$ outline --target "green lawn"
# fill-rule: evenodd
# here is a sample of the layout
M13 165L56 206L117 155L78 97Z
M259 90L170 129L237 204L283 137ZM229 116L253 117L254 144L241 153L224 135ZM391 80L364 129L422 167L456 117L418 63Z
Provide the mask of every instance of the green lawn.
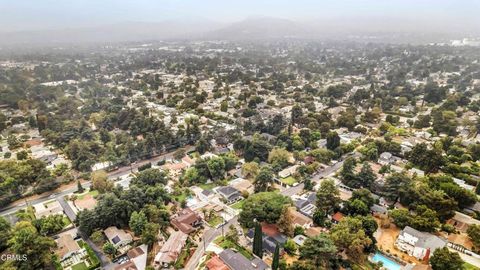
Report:
M215 186L216 188L216 184L214 183L210 183L206 184L206 183L204 184L199 184L198 186L204 190L212 190Z
M242 200L240 201L235 203L230 206L234 209L241 209L244 203L244 200Z
M253 256L251 252L242 246L241 246L236 243L232 242L229 240L223 237L219 237L213 242L224 249L229 249L227 248L233 249L237 251L250 260L253 259Z
M69 218L65 216L63 217L63 221L65 225L65 227L66 227L71 224L71 222Z
M93 190L88 192L77 196L77 199L81 200L87 195L91 195L93 197L97 196L100 193L96 190Z
M220 217L220 216L216 216L212 218L207 221L208 223L211 227L215 227L223 222L223 218Z
M174 264L174 268L177 269L183 269L190 254L190 249L192 246L191 242L187 242L186 246L182 249L182 251L179 256L177 260Z
M86 262L83 262L79 263L75 265L72 266L72 270L88 270L88 268L86 264L84 263Z
M182 192L181 194L173 196L173 197L176 201L181 203L181 202L186 200L187 196L187 193L186 192Z
M288 185L292 186L293 184L297 183L297 180L294 178L290 176L289 177L281 179L281 182Z
M480 268L479 268L475 266L465 262L463 266L463 269L466 270L476 270L480 269Z

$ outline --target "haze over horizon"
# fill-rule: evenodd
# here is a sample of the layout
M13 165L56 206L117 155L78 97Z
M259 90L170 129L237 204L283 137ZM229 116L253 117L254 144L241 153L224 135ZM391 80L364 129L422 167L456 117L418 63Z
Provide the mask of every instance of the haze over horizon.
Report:
M391 1L368 0L318 1L308 0L290 1L284 0L276 1L272 0L256 1L252 0L232 1L208 0L204 1L186 0L182 1L168 0L101 0L65 1L53 0L37 1L33 0L13 1L0 0L0 37L4 43L18 43L60 41L64 42L68 35L72 35L71 42L92 41L114 41L133 40L211 37L223 38L219 33L229 33L233 36L243 36L232 32L235 28L241 34L257 31L258 18L262 18L265 30L276 29L275 33L266 36L292 36L292 33L302 37L315 36L322 34L346 34L383 33L447 34L455 37L480 35L480 17L475 15L480 9L480 1L469 0L463 1L444 0L434 1L395 0Z

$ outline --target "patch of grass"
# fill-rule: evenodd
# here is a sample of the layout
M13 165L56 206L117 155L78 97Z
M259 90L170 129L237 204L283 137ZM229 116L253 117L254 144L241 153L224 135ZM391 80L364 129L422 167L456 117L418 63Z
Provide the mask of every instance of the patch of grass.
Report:
M252 260L253 258L253 256L251 252L243 247L223 237L219 237L213 242L224 249L229 249L227 248L233 249L237 251L247 258L248 260Z
M203 184L199 184L198 186L204 190L208 190L210 191L217 186L216 185L215 183L214 183L208 183Z
M219 216L214 216L214 217L209 219L208 222L208 223L211 227L215 227L223 222L223 218L222 218Z
M175 201L179 202L186 201L187 195L187 193L186 192L182 192L181 194L173 196L173 197L175 200Z
M85 199L83 198L87 195L91 195L93 197L97 196L100 193L96 190L92 190L90 191L77 196L77 199L80 200Z
M175 269L182 269L185 265L188 258L190 254L190 249L192 245L191 242L187 242L187 244L182 251L179 256L177 260L174 265Z
M90 263L90 267L86 269L94 269L100 266L100 260L91 247L86 243L82 240L80 241L78 241L79 246L86 249L88 255L88 259Z
M75 265L74 264L71 268L73 269L71 270L87 270L89 269L85 263L86 262L82 262L80 263L79 263Z
M473 265L466 262L463 265L463 269L466 270L476 270L480 269L480 268L477 267Z
M238 210L242 209L243 205L245 201L243 200L240 201L235 203L230 206L231 207L234 209L238 209Z
M64 227L66 227L70 225L71 223L70 219L66 216L63 216L63 219L62 219L65 225Z
M281 179L281 182L285 184L290 185L290 186L298 182L297 181L297 180L291 176L289 176L289 177Z

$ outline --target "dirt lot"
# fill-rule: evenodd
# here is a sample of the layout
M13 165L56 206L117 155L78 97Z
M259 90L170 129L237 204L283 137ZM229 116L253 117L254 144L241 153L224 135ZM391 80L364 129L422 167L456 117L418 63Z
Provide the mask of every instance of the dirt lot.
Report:
M389 228L382 228L381 223L381 219L375 218L379 226L378 230L376 234L377 245L380 250L387 253L395 256L399 258L408 263L423 264L424 263L413 257L399 250L395 246L395 242L400 232L400 229L396 227L392 222Z

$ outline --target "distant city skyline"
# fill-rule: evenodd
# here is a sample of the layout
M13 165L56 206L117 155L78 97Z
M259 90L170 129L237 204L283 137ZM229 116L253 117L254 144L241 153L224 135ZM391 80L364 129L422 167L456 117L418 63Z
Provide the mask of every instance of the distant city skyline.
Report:
M295 1L281 0L246 0L240 1L206 0L201 1L195 0L90 0L64 1L60 0L24 0L16 1L0 0L0 31L6 32L87 27L127 22L159 22L169 20L180 21L210 21L214 23L229 23L241 20L253 16L265 16L282 18L305 22L314 21L340 21L351 22L360 19L364 20L373 18L378 22L387 17L389 23L408 29L418 21L428 25L428 31L439 31L464 27L468 29L480 28L480 19L477 14L480 9L480 1L468 0L463 1L443 0L430 1L398 0L387 1L379 0L351 0L331 1L299 0Z

